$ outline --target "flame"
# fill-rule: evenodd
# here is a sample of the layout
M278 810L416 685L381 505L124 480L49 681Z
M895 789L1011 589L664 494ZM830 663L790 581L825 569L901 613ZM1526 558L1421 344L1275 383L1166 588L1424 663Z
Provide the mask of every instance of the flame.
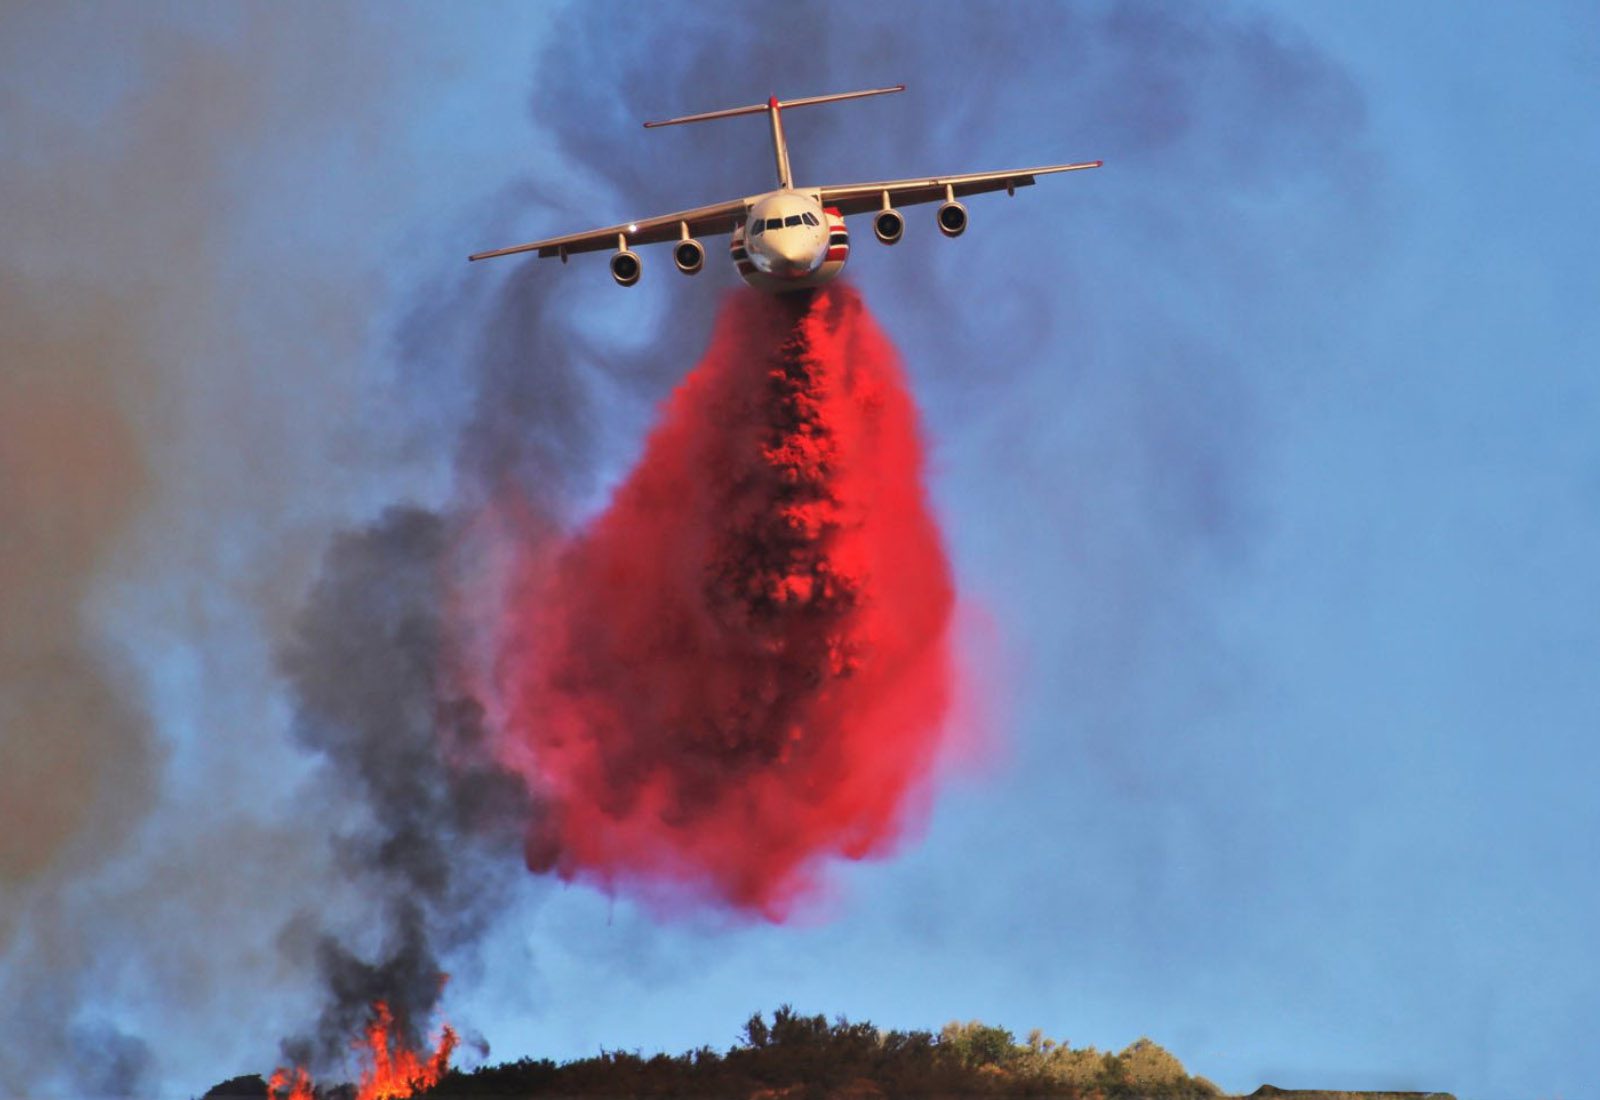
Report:
M315 1100L310 1078L308 1073L304 1067L296 1067L292 1072L283 1068L275 1069L268 1083L268 1100Z
M437 1045L432 1052L425 1055L407 1048L395 1034L394 1017L387 1003L379 1001L373 1003L373 1017L365 1027L363 1038L352 1045L361 1053L363 1065L354 1100L404 1100L419 1090L430 1088L437 1084L448 1069L450 1055L458 1044L458 1036L449 1025L443 1026ZM292 1072L280 1067L273 1072L268 1085L267 1100L317 1100L310 1076L305 1067L296 1067Z
M356 1100L402 1100L416 1091L436 1085L447 1069L450 1056L458 1042L457 1034L448 1025L444 1026L436 1048L426 1059L397 1041L393 1033L394 1020L387 1003L381 1001L373 1003L374 1016L365 1029L364 1043L360 1044L370 1062L363 1070L356 1094Z

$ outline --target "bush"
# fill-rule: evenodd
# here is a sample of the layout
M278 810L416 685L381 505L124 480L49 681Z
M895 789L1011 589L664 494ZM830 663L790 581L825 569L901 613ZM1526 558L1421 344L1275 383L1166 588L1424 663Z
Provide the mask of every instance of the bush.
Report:
M560 1065L528 1059L465 1073L451 1071L430 1094L439 1097L687 1097L741 1100L925 1100L934 1096L1053 1097L1065 1100L1132 1100L1136 1097L1207 1100L1220 1094L1208 1080L1189 1077L1177 1059L1146 1037L1117 1054L1075 1049L1035 1031L1020 1045L1009 1030L975 1021L947 1024L936 1037L928 1031L880 1031L869 1023L802 1015L783 1004L769 1019L757 1012L746 1022L741 1041L723 1055L704 1047L675 1056L613 1051Z

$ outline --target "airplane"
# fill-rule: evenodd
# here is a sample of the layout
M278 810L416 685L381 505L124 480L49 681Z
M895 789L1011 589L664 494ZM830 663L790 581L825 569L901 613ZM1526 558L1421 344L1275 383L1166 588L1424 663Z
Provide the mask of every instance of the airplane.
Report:
M783 110L901 92L905 84L895 86L782 101L772 96L764 103L644 123L646 129L762 113L768 114L777 172L777 189L747 197L637 221L473 254L471 261L529 252L566 261L573 254L614 248L609 268L616 283L627 288L639 282L643 268L634 246L675 241L673 256L678 271L691 276L703 269L706 253L698 237L730 233L730 257L743 280L764 291L783 293L820 286L839 276L848 259L850 248L845 216L873 212L873 233L882 244L893 245L902 238L905 222L897 207L941 200L935 223L945 237L958 237L968 226L968 213L958 198L1002 189L1012 196L1018 187L1033 185L1037 176L1101 167L1101 160L1002 171L818 187L795 187L782 122Z

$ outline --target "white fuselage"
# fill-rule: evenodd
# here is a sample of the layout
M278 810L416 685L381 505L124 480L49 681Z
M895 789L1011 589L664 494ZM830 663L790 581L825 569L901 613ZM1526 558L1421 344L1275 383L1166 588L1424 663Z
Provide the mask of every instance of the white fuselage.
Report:
M732 258L745 281L761 289L778 292L816 287L839 275L849 255L848 235L841 214L823 208L817 193L785 188L752 199L743 225L735 228L730 244Z

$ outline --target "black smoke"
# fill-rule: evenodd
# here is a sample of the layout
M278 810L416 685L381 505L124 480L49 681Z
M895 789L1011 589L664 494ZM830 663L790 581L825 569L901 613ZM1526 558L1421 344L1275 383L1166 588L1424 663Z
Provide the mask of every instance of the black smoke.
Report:
M329 995L312 1031L285 1041L283 1054L297 1065L337 1063L379 999L388 1003L400 1030L414 1047L421 1041L443 989L444 955L478 938L504 898L497 869L513 857L530 807L522 784L498 769L488 754L483 709L453 673L450 636L442 611L450 567L451 532L446 519L422 509L395 507L369 527L337 537L280 661L297 703L296 740L325 759L342 794L368 808L368 821L338 839L337 861L370 901L366 933L378 932L377 952L362 953L329 932L313 933L315 964ZM290 931L314 927L315 915L308 910Z

